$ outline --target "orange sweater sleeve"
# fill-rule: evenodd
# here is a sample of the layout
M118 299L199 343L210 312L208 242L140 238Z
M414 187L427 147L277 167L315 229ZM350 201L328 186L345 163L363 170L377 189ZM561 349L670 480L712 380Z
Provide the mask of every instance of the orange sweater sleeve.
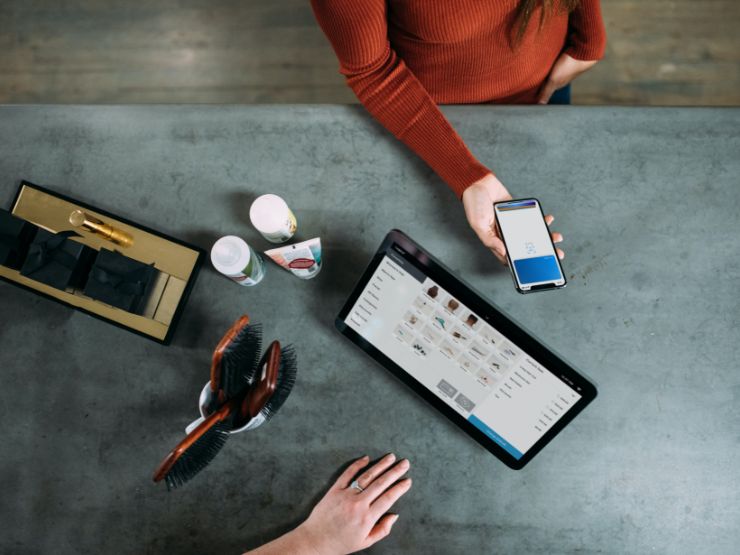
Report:
M578 60L589 61L599 60L604 57L606 42L606 33L601 10L601 0L582 0L574 11L569 15L569 23L568 36L565 53Z
M335 51L340 63L340 71L346 78L347 83L370 114L418 155L460 196L469 185L491 172L475 158L446 119L424 87L391 47L388 38L386 0L311 0L316 18Z

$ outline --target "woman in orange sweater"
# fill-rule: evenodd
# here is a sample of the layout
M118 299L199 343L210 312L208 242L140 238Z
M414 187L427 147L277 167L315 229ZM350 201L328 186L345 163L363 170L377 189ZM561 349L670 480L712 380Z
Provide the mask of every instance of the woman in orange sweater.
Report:
M462 200L468 221L480 239L501 261L505 263L505 247L495 231L492 203L511 198L506 188L489 169L475 158L438 108L438 104L494 103L499 104L547 104L553 94L591 67L603 56L606 38L598 0L311 0L318 21L332 45L340 62L340 71L369 113L425 161ZM553 233L554 241L562 241L562 235Z

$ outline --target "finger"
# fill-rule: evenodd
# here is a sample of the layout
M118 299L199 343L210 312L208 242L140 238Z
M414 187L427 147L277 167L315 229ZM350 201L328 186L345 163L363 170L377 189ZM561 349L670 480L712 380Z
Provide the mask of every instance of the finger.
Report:
M496 245L497 238L493 228L492 222L484 224L479 223L473 226L473 230L476 234L482 243L489 248L494 248Z
M545 216L545 221L548 226L552 224L554 220L554 216L551 214Z
M557 232L553 232L551 235L552 241L555 243L559 243L563 241L563 237L561 233Z
M506 255L506 247L502 240L498 236L494 236L490 243L492 246L489 247L491 251L498 260L502 265L507 265L508 261Z
M486 229L482 229L479 227L473 227L473 229L484 246L488 247L497 259L504 265L507 263L506 258L506 248L503 242L495 233L492 227Z
M341 474L332 487L335 489L344 489L348 487L351 480L369 463L369 457L366 455L355 461Z
M368 485L364 492L371 503L395 482L398 480L408 471L410 464L408 460L404 459L388 470Z
M371 505L372 510L378 515L386 513L395 503L402 496L410 490L413 481L409 478L399 482L390 488Z
M387 514L380 519L371 530L368 536L365 545L365 549L389 535L393 526L398 519L399 515L395 514Z
M565 258L565 254L563 250L558 248L556 249L558 257L561 260Z
M552 81L548 80L543 87L540 93L538 100L538 104L546 104L549 102L550 98L556 89L555 85Z
M506 247L502 240L497 237L493 237L488 246L497 257L501 260L506 260Z
M505 255L502 255L496 251L492 250L491 251L499 262L504 266L508 265L508 261Z
M392 466L396 459L395 455L393 453L389 453L382 458L357 478L358 483L363 489L367 489L372 482L389 468Z

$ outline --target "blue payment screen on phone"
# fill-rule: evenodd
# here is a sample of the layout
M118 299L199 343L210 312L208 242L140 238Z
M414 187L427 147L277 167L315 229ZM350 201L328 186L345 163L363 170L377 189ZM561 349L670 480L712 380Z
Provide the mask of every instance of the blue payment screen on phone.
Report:
M547 283L565 283L550 237L548 229L536 200L525 200L496 205L496 213L499 225L505 241L517 280L521 286L529 286Z

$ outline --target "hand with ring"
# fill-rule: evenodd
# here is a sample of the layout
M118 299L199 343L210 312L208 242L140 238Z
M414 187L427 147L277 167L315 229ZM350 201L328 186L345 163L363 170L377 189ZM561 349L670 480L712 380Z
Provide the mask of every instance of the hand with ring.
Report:
M286 552L310 555L344 555L365 549L387 536L399 516L388 512L394 503L411 488L411 478L403 478L411 465L407 459L396 462L396 455L388 454L370 467L368 456L358 459L346 469L315 507L306 521L288 534L250 553L261 555Z

